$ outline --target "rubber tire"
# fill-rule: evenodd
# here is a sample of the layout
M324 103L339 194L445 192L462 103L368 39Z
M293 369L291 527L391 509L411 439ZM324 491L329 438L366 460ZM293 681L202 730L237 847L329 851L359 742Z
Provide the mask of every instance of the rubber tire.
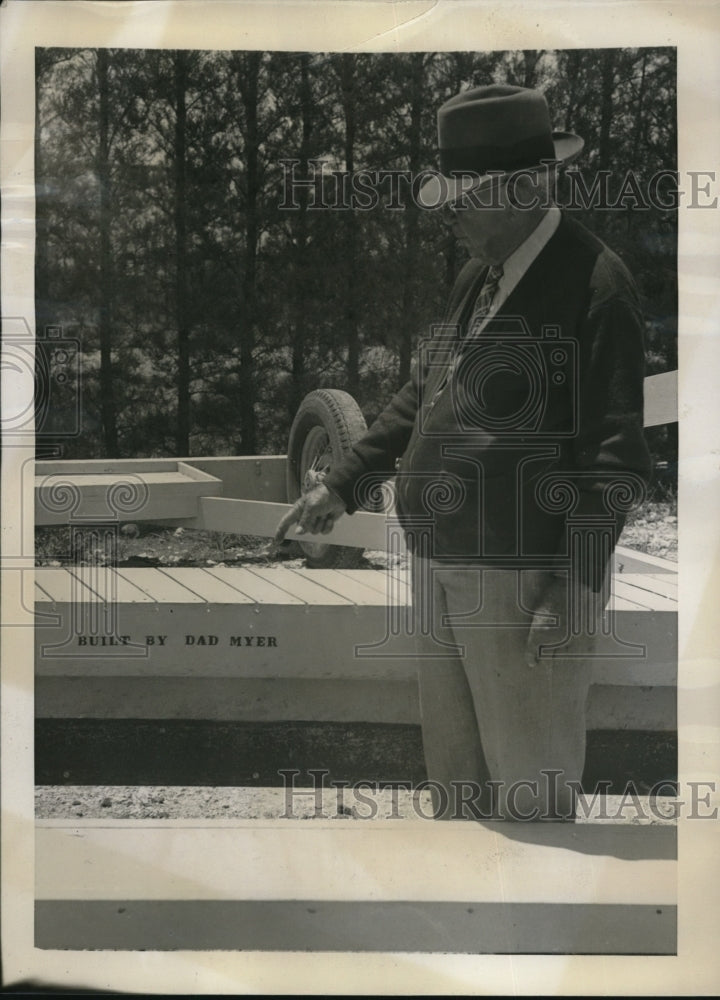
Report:
M286 473L287 498L291 504L301 495L303 480L307 470L303 467L303 451L310 435L322 441L322 431L325 435L332 456L331 465L337 464L351 449L354 443L362 437L367 429L367 424L357 403L351 395L341 390L329 389L319 389L311 392L303 399L290 429ZM352 568L357 566L363 555L365 549L327 544L297 542L310 568Z

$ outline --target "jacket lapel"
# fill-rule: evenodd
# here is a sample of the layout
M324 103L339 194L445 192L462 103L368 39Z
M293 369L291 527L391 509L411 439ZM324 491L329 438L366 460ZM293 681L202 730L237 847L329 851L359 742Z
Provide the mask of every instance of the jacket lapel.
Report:
M558 254L564 241L564 215L556 230L515 286L496 314L496 317L518 315L523 317L531 331L536 327L536 317L547 317L552 314L547 309L549 297L553 290L558 288L559 263Z
M465 335L467 324L470 318L475 302L484 282L488 267L473 259L466 264L467 276L454 301L450 306L447 322L450 327L458 329L461 338Z
M523 316L531 330L536 326L534 317L547 315L546 307L550 288L557 287L557 277L562 247L566 239L567 221L563 212L560 223L548 242L542 249L495 315L499 317L518 315ZM463 337L477 297L487 274L488 267L473 260L467 265L468 271L467 281L463 284L448 320L449 325L458 327ZM554 274L555 280L550 279Z

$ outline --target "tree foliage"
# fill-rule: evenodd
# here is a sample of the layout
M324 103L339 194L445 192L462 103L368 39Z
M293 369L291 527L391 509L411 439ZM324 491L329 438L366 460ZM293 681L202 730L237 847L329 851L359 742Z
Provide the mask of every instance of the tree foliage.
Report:
M604 170L612 202L626 195L614 210L572 209L626 261L638 282L647 321L648 374L677 367L676 210L655 203L641 211L626 178L631 171L643 186L658 172L676 170L675 50L647 49L382 54L38 49L36 155L37 211L36 295L38 328L57 324L82 343L82 436L64 444L64 457L283 453L290 421L303 395L320 386L348 389L371 419L408 376L416 344L441 317L449 288L463 262L463 254L436 213L419 210L407 194L399 208L387 181L380 188L380 202L373 210L317 208L318 196L332 202L349 171L405 171L413 175L436 166L436 109L462 88L496 81L539 87L546 93L556 127L581 134L587 143L578 168L587 185ZM675 459L676 439L666 428L650 435L656 458ZM293 209L284 206L288 159L293 161L297 184Z

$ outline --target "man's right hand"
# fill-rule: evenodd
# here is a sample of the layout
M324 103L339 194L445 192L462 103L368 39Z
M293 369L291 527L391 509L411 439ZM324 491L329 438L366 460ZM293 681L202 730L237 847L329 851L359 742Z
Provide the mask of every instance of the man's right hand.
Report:
M297 524L296 533L327 534L331 531L335 523L346 510L345 502L323 485L318 485L298 499L279 523L274 538L276 544L282 542L286 533L292 524Z

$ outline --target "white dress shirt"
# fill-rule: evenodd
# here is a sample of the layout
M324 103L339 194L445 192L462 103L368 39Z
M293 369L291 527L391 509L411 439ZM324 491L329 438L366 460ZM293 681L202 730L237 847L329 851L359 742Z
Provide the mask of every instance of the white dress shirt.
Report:
M534 261L556 231L561 219L561 213L558 205L552 205L537 226L503 263L503 273L489 310L483 321L473 331L474 336L480 332L501 307Z

